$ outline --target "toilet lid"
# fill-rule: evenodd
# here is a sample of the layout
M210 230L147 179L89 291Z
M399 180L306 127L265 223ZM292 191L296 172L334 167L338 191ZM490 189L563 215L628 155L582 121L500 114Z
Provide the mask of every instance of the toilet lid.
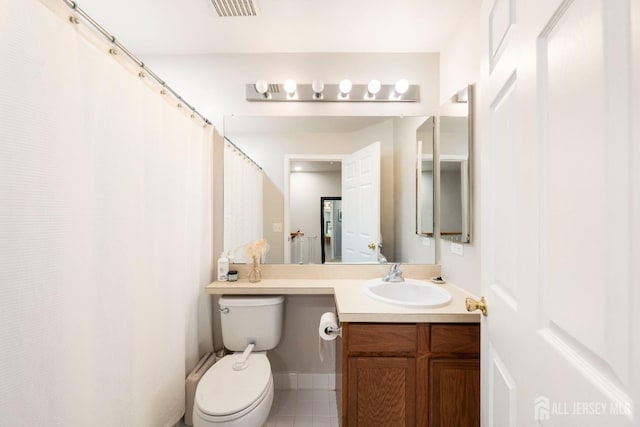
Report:
M270 364L265 354L252 353L249 357L247 368L239 371L233 370L233 364L241 358L243 354L235 354L226 356L212 366L204 375L198 384L195 396L196 405L204 413L214 416L230 415L242 411L261 398L268 386L271 375L271 369Z

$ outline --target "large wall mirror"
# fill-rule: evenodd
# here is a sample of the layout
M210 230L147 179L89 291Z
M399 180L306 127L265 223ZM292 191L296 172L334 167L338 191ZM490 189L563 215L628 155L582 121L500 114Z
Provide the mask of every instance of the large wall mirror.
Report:
M457 93L442 106L439 121L438 144L438 155L440 175L440 201L439 205L440 235L442 239L468 244L471 240L471 213L472 187L471 178L473 135L473 84Z
M373 263L396 262L419 264L435 263L435 247L432 237L416 235L416 188L415 173L417 129L425 123L427 117L393 117L375 116L339 117L229 116L224 119L224 136L260 166L263 171L263 235L271 247L265 259L266 263L318 264L323 263Z

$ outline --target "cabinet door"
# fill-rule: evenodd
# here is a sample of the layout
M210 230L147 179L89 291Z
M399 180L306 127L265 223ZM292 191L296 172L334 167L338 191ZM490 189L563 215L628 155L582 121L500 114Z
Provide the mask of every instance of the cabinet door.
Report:
M363 427L382 427L415 426L415 359L402 357L348 357L348 425L352 427L356 426Z
M480 371L478 359L432 359L429 364L429 411L430 427L472 427L480 425Z

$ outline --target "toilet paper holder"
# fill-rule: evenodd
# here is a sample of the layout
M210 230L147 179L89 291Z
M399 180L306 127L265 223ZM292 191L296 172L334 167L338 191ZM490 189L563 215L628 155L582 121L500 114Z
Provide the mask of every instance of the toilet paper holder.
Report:
M321 341L330 341L335 340L339 336L341 336L342 330L341 326L336 314L332 312L326 312L321 315L318 331L319 335Z
M334 328L330 326L327 326L324 330L325 333L329 335L333 335L336 334L339 336L341 336L342 328L340 327Z

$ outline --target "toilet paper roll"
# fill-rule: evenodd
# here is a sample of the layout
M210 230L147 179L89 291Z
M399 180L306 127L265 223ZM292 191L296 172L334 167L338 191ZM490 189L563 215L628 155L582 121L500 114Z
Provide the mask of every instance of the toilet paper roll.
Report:
M319 344L319 357L321 362L324 362L325 354L325 341L332 341L336 339L339 334L336 330L339 328L339 325L337 317L333 312L327 312L322 314L319 324L319 336L318 340ZM336 332L330 333L328 332L328 328Z
M326 312L321 315L319 326L319 335L322 340L331 341L336 339L339 333L336 330L340 327L338 321L336 314L331 312ZM336 331L336 332L332 333L327 332L330 330Z

